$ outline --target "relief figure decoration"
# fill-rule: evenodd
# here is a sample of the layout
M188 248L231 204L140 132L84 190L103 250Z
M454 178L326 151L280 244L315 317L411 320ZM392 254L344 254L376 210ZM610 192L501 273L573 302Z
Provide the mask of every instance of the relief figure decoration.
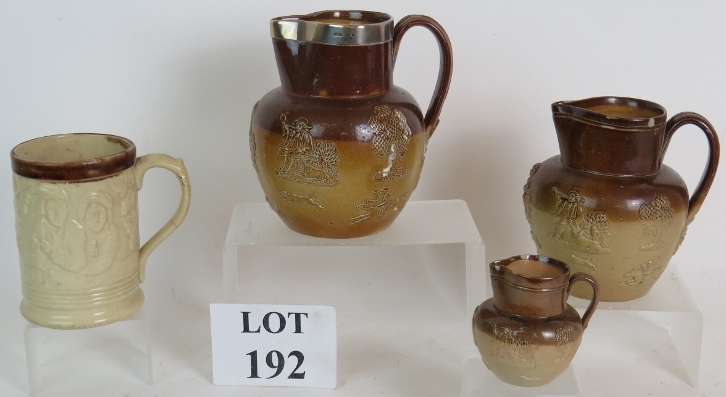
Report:
M578 189L572 189L566 195L553 186L552 190L557 196L554 218L556 225L551 237L590 253L603 254L610 251L607 237L610 232L610 225L606 215L601 212L587 212L584 207L585 201L583 192Z
M370 130L373 134L372 145L373 154L377 157L382 158L387 158L388 162L387 166L376 174L373 179L378 182L392 181L399 179L408 173L409 170L399 165L401 159L406 154L412 133L402 112L398 109L393 109L384 105L379 105L374 107L373 113L368 122Z
M427 129L426 133L426 137L424 145L423 155L422 157L421 168L423 168L430 138L437 127L440 121L438 118L435 123ZM417 186L420 180L421 174L421 172L419 172L415 186Z
M32 238L34 249L52 263L70 272L78 272L86 264L81 261L76 261L75 257L82 255L83 247L78 244L84 244L81 240L82 232L78 224L69 220L73 217L71 199L67 191L54 184L47 184L43 183L36 189L30 189L26 196L26 200L29 204L29 208L34 209L39 218L34 218L36 224L28 225L32 232ZM39 262L39 257L32 262Z
M530 231L530 234L533 241L538 251L542 249L541 243L540 242L538 238Z
M653 275L656 280L659 274L655 273L663 267L661 266L655 267L652 260L642 263L638 266L624 274L623 277L627 279L617 285L623 287L623 286L638 285L642 284L648 276Z
M561 353L561 357L555 361L559 361L565 359L570 351L572 346L572 343L576 341L579 336L577 331L570 324L566 324L555 330L555 338L557 342L556 347L557 351Z
M381 190L373 190L372 198L365 198L363 202L353 207L353 211L365 211L366 213L355 217L349 218L348 221L351 225L370 219L380 220L388 211L392 206L394 211L396 211L403 207L409 196L409 193L405 193L396 199L392 199L388 187L383 187Z
M533 165L530 171L529 176L523 188L523 196L522 196L525 209L525 214L527 221L531 223L531 212L532 198L530 190L532 176L533 177L539 169L542 163L537 163Z
M112 265L117 252L117 247L119 243L119 232L114 223L113 214L113 199L108 193L100 191L96 191L90 193L82 202L81 207L85 209L82 218L85 241L85 251L88 261L86 274L98 274L104 272Z
M638 218L643 224L643 233L645 236L652 237L652 241L645 244L640 247L640 251L652 251L657 250L661 240L661 232L671 226L674 216L674 212L665 196L656 193L653 203L643 203L640 207L638 213Z
M300 195L292 193L283 190L279 192L283 200L290 203L307 203L312 205L320 209L325 209L322 205L315 200L316 193L315 189L311 194L305 195Z
M138 251L139 247L138 222L138 208L137 195L138 189L134 175L131 173L123 173L116 177L118 181L112 185L112 190L115 197L120 198L119 203L121 219L120 220L121 227L125 237L125 242L126 250L121 251L121 260Z
M498 327L496 322L492 322L492 327L493 333L496 340L495 345L496 350L495 357L510 362L514 367L525 368L535 368L536 364L533 353L532 347L528 341L517 337L517 332L506 326Z
M591 270L596 271L598 270L595 264L595 258L584 259L577 256L571 253L570 256L570 260L567 264L573 265L577 265L584 266Z
M253 107L250 120L249 139L249 147L251 155L251 159L253 164L253 167L258 174L259 172L257 161L257 156L256 151L257 149L255 136L252 127L252 121L254 117L255 112L259 103L258 100Z
M293 222L291 218L283 212L280 204L275 204L270 201L268 197L266 197L266 201L267 201L271 209L276 212L278 216L284 220L291 222Z
M680 237L674 249L673 254L674 255L676 254L681 245L685 238L687 231L688 227L692 221L694 219L690 219L684 227Z
M301 118L287 125L287 116L283 113L280 117L283 129L283 141L277 151L283 160L281 165L274 172L279 177L294 182L319 186L335 186L340 183L336 168L339 162L339 156L335 144L331 141L315 140L311 132L312 127L306 118Z
M16 206L18 213L18 235L30 236L30 246L18 244L22 255L31 266L42 266L42 263L50 263L69 272L85 275L96 275L111 269L113 263L127 258L138 251L137 210L135 186L129 181L133 180L130 172L99 182L96 190L69 192L59 184L30 182L20 198L20 205Z

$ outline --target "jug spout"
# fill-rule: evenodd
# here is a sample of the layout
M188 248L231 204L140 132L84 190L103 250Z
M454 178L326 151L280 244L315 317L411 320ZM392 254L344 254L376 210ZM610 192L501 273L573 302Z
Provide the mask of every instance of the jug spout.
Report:
M299 95L329 97L358 97L386 93L392 86L393 52L393 18L385 13L366 11L322 11L306 15L287 16L275 18L270 21L270 31L283 90Z
M640 99L607 96L574 101L560 101L552 104L553 117L560 147L561 161L569 166L580 170L609 175L647 175L657 172L660 168L667 143L665 135L666 119L666 110L658 104Z
M496 308L508 313L526 317L537 317L541 318L559 315L565 310L567 297L567 289L569 277L569 268L565 263L549 257L533 255L521 255L490 263L490 273L493 291L493 303Z

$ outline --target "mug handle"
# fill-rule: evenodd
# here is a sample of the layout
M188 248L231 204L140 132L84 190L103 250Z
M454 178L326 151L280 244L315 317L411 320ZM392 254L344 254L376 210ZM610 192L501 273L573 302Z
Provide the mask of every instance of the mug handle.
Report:
M580 281L584 281L590 284L593 290L593 297L588 307L582 317L582 321L583 329L587 328L588 323L597 306L599 302L599 295L600 293L599 286L595 279L588 275L584 273L576 273L570 277L567 292L568 298L574 283Z
M191 197L191 186L188 174L182 159L174 158L164 154L148 154L138 158L135 169L136 177L137 189L141 190L145 173L151 168L158 167L166 169L177 175L182 190L180 203L178 208L170 220L158 231L140 248L139 255L139 260L140 282L143 282L145 278L145 265L149 256L154 249L170 235L174 232L184 219L188 211Z
M709 155L705 170L697 187L689 201L689 206L687 216L686 227L693 221L708 193L714 179L718 166L720 154L720 146L717 134L715 130L708 120L699 114L692 112L683 112L673 116L666 124L665 137L662 153L664 157L666 150L675 131L684 125L691 124L700 128L705 134L707 138L709 146Z
M410 15L401 19L394 27L393 50L393 62L394 68L401 40L406 31L415 26L423 26L433 33L437 40L439 45L440 55L440 64L439 73L434 93L424 119L424 126L428 139L432 135L438 124L441 111L448 92L451 80L453 64L453 56L451 43L447 34L441 25L433 19L427 16L421 15Z

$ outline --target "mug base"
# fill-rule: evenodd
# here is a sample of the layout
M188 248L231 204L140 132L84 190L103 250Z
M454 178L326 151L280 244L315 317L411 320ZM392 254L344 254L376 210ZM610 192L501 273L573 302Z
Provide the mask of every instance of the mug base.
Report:
M43 327L55 329L67 330L92 328L110 324L124 319L130 316L140 309L145 300L144 293L140 288L136 288L133 292L122 299L109 302L97 303L79 308L65 309L51 308L35 305L24 298L20 305L20 311L24 318L30 322Z

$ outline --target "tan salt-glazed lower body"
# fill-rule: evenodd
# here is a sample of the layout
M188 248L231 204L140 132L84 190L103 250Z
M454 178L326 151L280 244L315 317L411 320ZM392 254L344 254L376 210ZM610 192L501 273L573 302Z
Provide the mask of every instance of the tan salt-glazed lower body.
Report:
M329 110L319 104L303 107L304 103L274 90L261 100L253 112L249 138L252 161L268 203L290 229L300 233L318 237L335 238L349 238L369 235L385 229L393 222L411 196L419 180L429 133L422 130L420 112L410 104L403 105L391 102L411 98L401 89L376 97L385 104L372 104L366 100L335 101L328 98L325 103L336 103L340 109ZM260 125L270 124L272 131Z
M578 236L572 233L573 228L568 222L554 219L551 212L545 212L533 207L531 211L532 227L532 236L539 236L536 241L538 253L563 260L569 265L573 272L584 272L596 278L601 287L602 301L628 301L644 296L652 287L666 268L673 253L673 248L681 236L685 220L685 211L682 215L679 225L660 231L658 236L647 236L643 234L644 223L639 221L621 222L611 222L607 249L601 247L588 237ZM583 298L589 298L592 294L591 289L584 285L576 285L573 289L572 295ZM559 235L561 228L565 230Z
M416 134L411 138L406 155L396 163L396 169L404 170L405 176L392 181L378 182L373 179L375 175L383 175L390 166L388 159L371 156L372 149L370 142L336 142L339 159L336 175L329 183L334 186L318 186L308 183L300 183L278 176L286 164L276 151L282 142L280 135L263 132L257 132L265 142L263 156L260 160L265 166L260 175L260 182L270 205L290 229L303 234L332 238L342 238L368 235L388 227L403 208L416 187L423 162L423 148L425 144L425 134Z
M685 235L688 199L684 181L671 169L664 164L658 174L639 178L596 175L566 167L560 162L560 155L532 167L531 175L524 188L524 201L525 213L531 228L531 234L539 254L558 259L567 263L573 272L584 272L599 281L601 301L628 301L642 297L650 290L663 272ZM582 298L589 298L592 292L586 285L575 285L572 294Z

